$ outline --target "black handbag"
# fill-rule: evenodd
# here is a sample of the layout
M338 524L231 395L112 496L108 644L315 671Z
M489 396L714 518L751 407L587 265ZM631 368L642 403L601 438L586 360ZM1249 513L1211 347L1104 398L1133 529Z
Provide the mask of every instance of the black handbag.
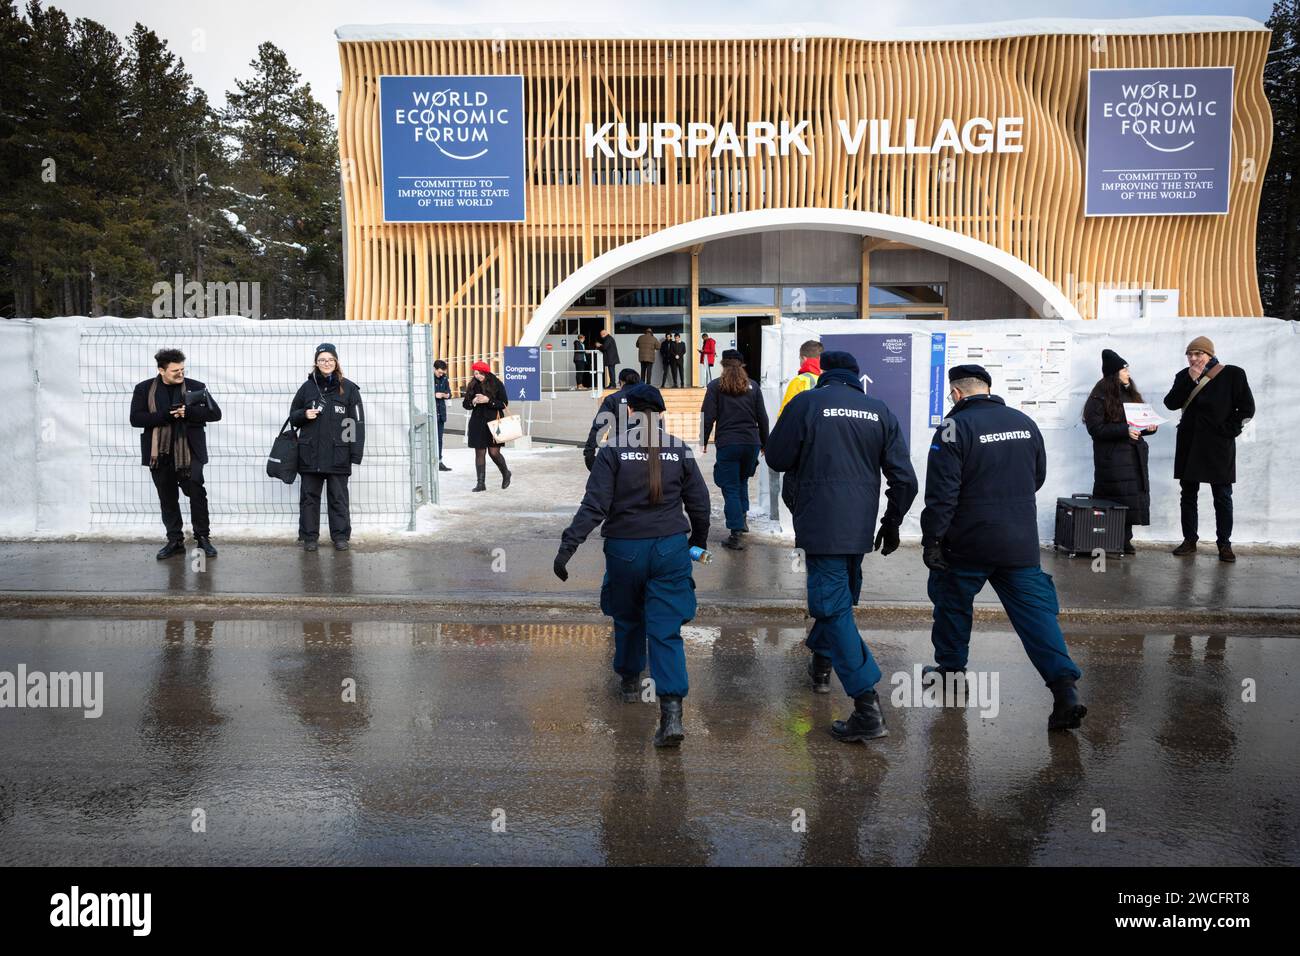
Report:
M268 477L277 478L289 485L297 478L298 462L297 432L290 424L290 420L286 419L273 444L267 463L266 470Z

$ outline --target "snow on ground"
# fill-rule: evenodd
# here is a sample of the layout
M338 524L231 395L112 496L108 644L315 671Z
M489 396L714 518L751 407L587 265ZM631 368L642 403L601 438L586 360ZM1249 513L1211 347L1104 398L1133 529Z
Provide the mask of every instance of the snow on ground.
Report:
M510 489L500 490L500 474L489 459L487 473L488 492L471 493L475 481L473 449L452 446L445 451L444 460L454 471L440 474L441 505L421 507L417 519L417 532L402 537L460 535L498 527L503 520L516 522L522 535L554 535L571 520L582 497L588 475L579 449L573 446L535 447L527 451L506 448L505 457L513 475ZM699 462L712 499L710 545L716 546L724 528L722 495L712 481L712 453ZM748 519L752 538L793 543L793 534L782 533L777 522L752 509ZM750 483L751 507L757 509L758 481L766 475L760 463L760 471Z
M487 492L475 493L474 449L452 444L444 451L444 461L453 471L439 473L440 503L418 508L415 532L402 527L354 525L352 541L358 545L417 544L499 530L506 523L524 537L558 537L559 532L571 520L582 497L588 475L579 447L534 445L531 449L506 448L504 454L513 479L509 489L500 489L501 475L489 458L487 465ZM151 516L134 525L116 525L91 533L70 536L64 533L4 538L13 541L52 540L71 541L160 541L164 536L160 520ZM211 535L215 543L296 541L296 525L235 527L217 522ZM712 500L710 546L716 548L725 531L721 493L712 482L712 453L699 462ZM783 533L776 522L754 510L749 517L752 538L793 543L793 533ZM750 483L751 505L757 509L758 483L767 474L760 463L760 471ZM322 513L321 535L328 535L326 518Z

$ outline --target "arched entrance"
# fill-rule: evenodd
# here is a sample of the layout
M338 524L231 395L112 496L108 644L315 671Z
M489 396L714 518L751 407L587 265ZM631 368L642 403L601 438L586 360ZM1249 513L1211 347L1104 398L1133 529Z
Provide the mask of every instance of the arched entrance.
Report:
M957 259L998 279L1047 318L1081 319L1079 312L1057 286L1025 262L995 247L950 230L915 220L881 214L826 208L784 208L741 212L700 219L674 226L618 247L582 266L547 295L525 328L520 345L538 345L548 330L581 294L615 274L645 260L701 243L743 234L779 230L817 229L873 236L905 243Z

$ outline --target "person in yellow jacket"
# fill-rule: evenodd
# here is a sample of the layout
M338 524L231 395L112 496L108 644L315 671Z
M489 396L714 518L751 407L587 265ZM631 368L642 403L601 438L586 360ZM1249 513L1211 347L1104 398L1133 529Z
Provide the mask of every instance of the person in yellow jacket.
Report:
M778 417L790 401L797 395L816 386L821 373L820 358L824 347L818 340L808 340L801 345L799 352L801 363L798 372L788 385L784 394L778 413Z

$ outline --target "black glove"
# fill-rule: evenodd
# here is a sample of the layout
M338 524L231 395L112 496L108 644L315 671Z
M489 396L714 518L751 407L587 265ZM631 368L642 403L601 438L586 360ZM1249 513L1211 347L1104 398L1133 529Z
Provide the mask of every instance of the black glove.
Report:
M926 567L934 571L944 572L949 570L949 566L943 556L941 548L938 543L923 543L923 561Z
M584 463L588 472L591 472L593 467L595 456L595 451L584 450L583 455L584 459Z
M561 549L557 554L553 564L553 570L557 578L563 581L567 581L569 577L566 566L573 554L572 551Z
M879 550L882 555L892 554L899 547L900 541L898 525L888 524L882 521L874 542L873 550Z

